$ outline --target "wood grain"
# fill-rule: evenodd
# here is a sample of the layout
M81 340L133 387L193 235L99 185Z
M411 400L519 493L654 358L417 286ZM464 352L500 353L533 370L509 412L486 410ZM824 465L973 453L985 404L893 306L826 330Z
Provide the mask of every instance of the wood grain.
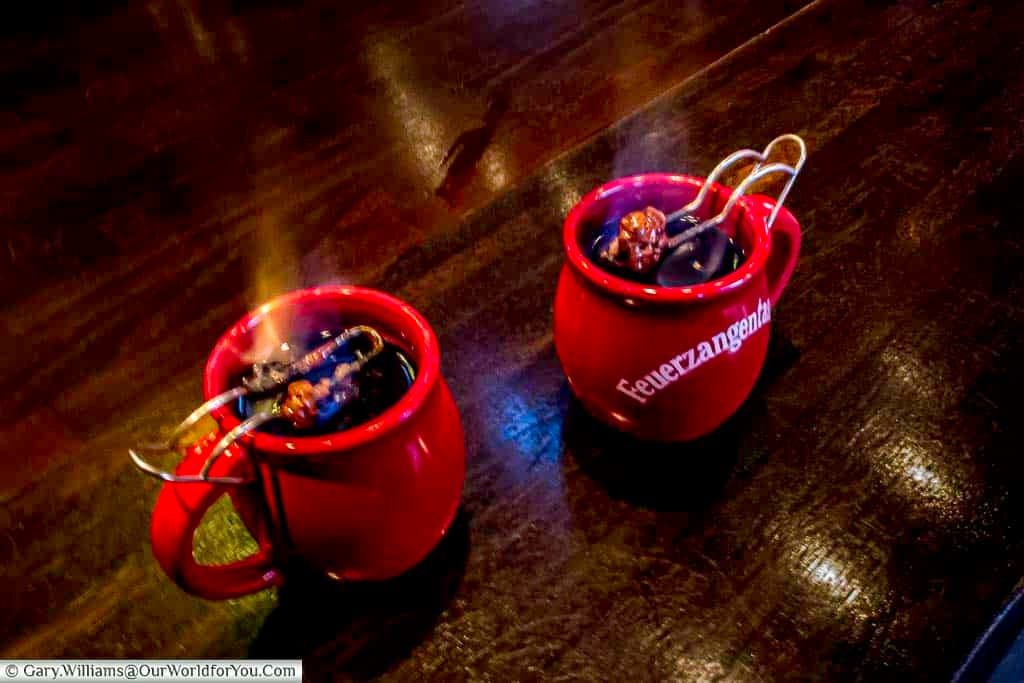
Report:
M1007 2L766 2L382 3L345 14L324 3L195 3L111 3L107 12L31 18L2 33L0 140L0 278L5 456L0 488L0 656L302 656L311 681L353 677L619 680L932 679L948 677L1024 572L1021 427L1011 407L1024 374L1018 351L1023 332L1019 182L1024 179L1024 7ZM289 288L329 281L359 282L396 293L427 315L442 341L443 368L462 412L471 456L463 508L454 531L423 565L393 583L328 589L313 578L237 602L207 603L184 596L160 574L148 551L148 514L157 487L129 467L124 448L180 418L198 401L201 363L218 334L252 305ZM805 230L801 263L777 311L768 362L753 396L721 430L694 444L657 447L628 440L594 423L572 402L551 345L550 309L561 257L559 225L579 196L608 178L646 170L706 172L724 153L791 131L805 136L812 153L789 203ZM205 524L206 545L227 556L245 550L240 526L224 505Z

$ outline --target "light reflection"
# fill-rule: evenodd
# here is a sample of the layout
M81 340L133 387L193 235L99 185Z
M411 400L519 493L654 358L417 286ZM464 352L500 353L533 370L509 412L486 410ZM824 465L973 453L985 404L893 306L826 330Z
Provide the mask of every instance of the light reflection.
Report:
M851 558L845 557L845 545L839 542L842 537L838 534L834 538L828 535L811 533L797 539L794 550L789 553L790 562L796 576L802 579L804 584L818 591L831 599L839 599L838 606L850 605L862 594L867 575L872 569L867 566L860 566Z
M187 24L189 33L192 38L197 51L201 56L210 61L214 61L216 57L213 41L210 33L199 20L189 0L178 0L178 5Z
M568 189L564 189L561 193L560 202L562 214L566 216L579 201L582 195L579 191Z
M439 88L427 93L418 88L414 76L415 62L402 48L381 40L368 48L369 65L375 76L383 82L389 102L394 136L406 143L417 165L414 170L426 186L437 187L444 176L442 165L445 153L444 141L451 137L446 117L442 115L443 108L433 106L428 97L438 96Z
M516 452L532 461L557 459L560 453L562 421L554 418L543 409L544 404L538 403L535 397L525 397L513 390L502 392L502 397L499 402L499 419L497 423L499 431L499 442L513 446Z
M226 28L230 39L232 50L242 63L247 61L249 49L248 41L244 31L235 20L231 19L226 22Z
M778 565L793 599L802 603L795 606L801 615L816 622L833 620L840 614L859 620L869 619L885 609L890 588L888 576L889 550L857 535L855 526L847 529L828 513L817 515L810 511L804 519L788 519L775 540L780 552Z
M966 467L954 454L946 452L941 441L934 439L925 439L912 434L901 434L895 441L887 443L870 456L876 466L884 485L916 510L941 519L955 520L963 516L974 499L974 495Z
M922 240L922 235L928 227L925 224L925 230L922 230L923 222L920 217L914 215L910 215L901 220L895 235L899 243L906 247L919 247Z
M416 447L409 447L409 454L413 472L417 474L421 472L424 460L430 459L430 450L422 435L416 440Z
M941 487L941 480L933 471L922 465L916 464L908 467L906 471L907 475L914 481L924 485L930 488L937 488Z
M898 385L897 388L909 389L922 396L933 396L939 392L938 379L914 354L905 352L894 347L889 347L883 351L880 357L881 364L885 370L885 375Z
M809 578L838 597L843 597L845 603L852 603L860 593L860 587L850 580L842 566L829 559L823 559L810 571Z
M881 443L871 444L865 453L879 474L883 484L919 512L941 519L953 520L963 516L974 499L969 461L965 460L937 435L933 437L925 431L932 418L942 413L954 395L936 370L926 365L915 353L891 346L879 356L885 382L882 388L893 395L879 397L881 406L866 434L869 438L882 435Z
M532 478L540 471L561 471L550 466L561 461L563 416L556 399L525 390L512 379L490 376L479 378L472 390L476 398L475 403L486 408L483 436L489 451L501 454L502 470L512 477L517 484Z
M483 156L481 162L483 173L483 177L489 190L494 191L498 191L504 188L509 182L509 174L507 166L507 161L505 153L501 146L489 146Z
M716 681L728 680L726 676L727 670L723 664L719 661L703 658L687 656L681 656L676 661L676 665L681 678L680 680L697 683L709 683Z
M545 186L557 196L561 212L560 217L566 216L575 206L579 202L587 188L581 188L577 186L576 182L563 171L559 171L555 165L550 165L544 172Z
M146 4L147 10L153 18L154 22L160 31L165 32L169 29L169 22L167 18L164 3L159 0L154 0Z
M483 443L479 446L486 452L497 456L488 458L478 473L483 480L496 479L496 495L515 500L514 506L522 511L517 526L510 534L517 539L539 527L534 526L534 520L543 520L544 560L556 567L568 561L574 551L573 536L578 533L567 498L566 481L561 465L563 417L556 398L545 392L536 392L513 381L491 377L479 377L473 389L473 408L466 417L476 423L476 428L467 430L467 434L478 433Z

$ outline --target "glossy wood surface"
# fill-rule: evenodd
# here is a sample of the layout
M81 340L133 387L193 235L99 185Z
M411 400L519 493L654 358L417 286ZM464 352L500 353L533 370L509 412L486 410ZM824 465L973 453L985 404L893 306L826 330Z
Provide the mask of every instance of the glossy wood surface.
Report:
M0 401L4 453L0 466L0 657L303 657L308 678L638 680L947 679L1024 572L1024 426L1013 407L1024 378L1020 210L1024 203L1024 4L943 2L585 0L523 3L396 0L347 9L330 2L108 2L86 13L72 2L11 19L0 28ZM159 571L148 548L148 516L158 487L129 464L125 448L172 425L199 402L202 363L216 337L247 310L279 292L321 282L354 282L387 290L411 302L433 323L442 344L443 368L463 415L471 455L462 511L449 537L420 567L392 583L329 588L312 579L238 601L211 604L181 594ZM560 221L579 196L609 178L647 170L705 172L729 150L760 146L783 131L804 135L812 152L788 204L805 229L802 260L776 312L768 362L753 396L721 430L693 445L655 446L630 441L593 422L572 402L551 343L551 302L560 265ZM201 529L199 555L222 560L247 551L240 524L222 504Z

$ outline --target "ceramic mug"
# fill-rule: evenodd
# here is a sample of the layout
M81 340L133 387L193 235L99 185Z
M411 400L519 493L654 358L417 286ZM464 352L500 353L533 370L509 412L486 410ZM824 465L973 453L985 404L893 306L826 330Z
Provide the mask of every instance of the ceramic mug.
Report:
M404 396L376 418L343 431L324 435L285 437L256 431L245 435L211 466L209 477L220 482L239 478L244 484L164 482L152 514L151 538L154 553L162 569L186 591L207 599L233 598L283 583L295 559L333 579L373 580L391 578L418 564L439 542L453 522L460 500L465 470L465 445L459 414L440 371L438 341L425 319L409 305L381 292L353 286L331 286L293 292L271 301L242 318L219 339L209 357L202 382L207 400L234 386L249 364L262 329L315 330L326 321L371 325L388 341L402 349L416 367L416 377ZM260 548L250 557L225 565L199 565L193 557L193 536L206 510L226 493ZM176 476L198 475L217 440L240 423L235 411L226 405L212 413L220 429L188 448L176 471Z
M764 362L770 333L772 312L796 265L800 244L800 227L791 213L769 198L757 195L741 197L724 216L719 228L739 243L747 257L737 270L713 281L688 287L662 287L623 279L596 265L587 255L597 229L607 221L651 205L669 214L695 198L705 180L687 175L648 174L616 179L590 192L575 205L564 222L563 243L566 258L557 287L554 308L554 344L572 391L588 412L604 422L642 438L661 441L688 441L712 431L736 411L752 390ZM733 190L711 182L707 200L714 211L724 208Z

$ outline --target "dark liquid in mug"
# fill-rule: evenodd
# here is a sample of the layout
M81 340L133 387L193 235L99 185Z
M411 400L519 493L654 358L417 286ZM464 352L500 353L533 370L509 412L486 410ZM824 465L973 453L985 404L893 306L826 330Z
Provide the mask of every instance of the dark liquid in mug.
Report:
M640 274L624 268L618 268L599 256L602 250L618 233L621 217L605 223L597 233L591 247L590 259L601 268L617 276L638 282L666 287L691 286L705 283L722 277L736 270L745 261L745 254L736 241L717 228L711 228L666 253L657 267L651 272ZM666 230L670 238L696 225L698 221L689 215L667 223Z
M354 374L354 382L358 389L358 395L343 405L329 405L313 428L298 431L286 420L277 420L261 425L259 431L282 436L302 436L319 435L342 431L374 419L400 400L412 384L416 376L416 368L406 354L397 346L386 341L384 349ZM319 368L301 377L315 384L322 378L331 376L337 364L355 361L357 351L367 352L372 344L364 335L353 339L333 354ZM288 362L315 348L340 333L340 328L321 331L304 339L292 340L283 345L274 359ZM286 390L286 384L279 392L239 398L236 409L242 419L270 409Z

